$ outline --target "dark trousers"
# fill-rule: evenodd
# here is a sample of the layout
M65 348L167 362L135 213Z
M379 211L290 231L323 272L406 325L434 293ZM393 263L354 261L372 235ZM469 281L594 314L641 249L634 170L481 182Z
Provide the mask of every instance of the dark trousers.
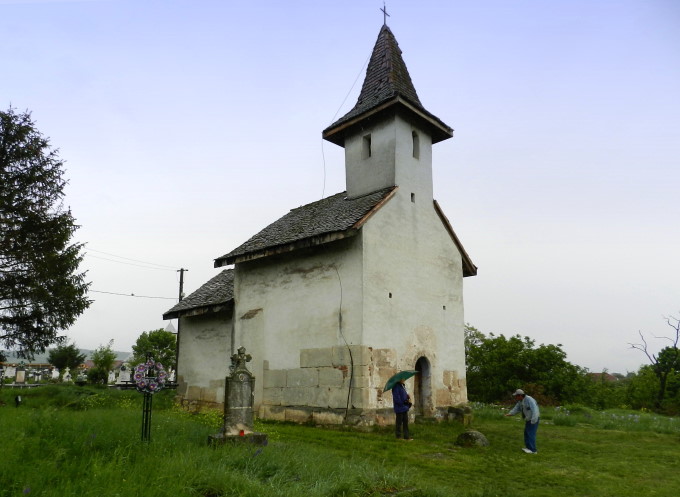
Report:
M396 413L396 437L401 439L401 435L403 431L403 438L406 439L410 438L409 434L408 423L408 411L401 413Z
M525 422L524 436L525 446L533 452L537 452L536 443L536 436L539 422L533 424L529 421Z

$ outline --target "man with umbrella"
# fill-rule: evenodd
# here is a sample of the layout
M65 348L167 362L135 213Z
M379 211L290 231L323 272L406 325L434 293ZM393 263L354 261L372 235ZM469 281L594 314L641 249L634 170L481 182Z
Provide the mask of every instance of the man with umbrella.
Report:
M396 435L397 439L402 438L402 432L404 440L414 440L410 437L408 425L408 411L412 405L410 397L406 391L405 386L405 380L418 372L416 371L401 371L389 379L383 391L392 390L393 404L394 411L396 415Z

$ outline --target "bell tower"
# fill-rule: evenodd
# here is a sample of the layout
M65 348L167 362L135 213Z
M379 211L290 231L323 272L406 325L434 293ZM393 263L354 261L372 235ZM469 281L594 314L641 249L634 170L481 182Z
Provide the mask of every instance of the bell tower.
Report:
M410 77L397 42L389 27L385 23L381 28L368 65L364 82L357 102L353 109L323 131L323 138L345 148L346 185L348 197L355 198L383 188L399 186L402 193L410 194L413 201L418 198L432 204L432 144L453 137L453 130L423 107Z

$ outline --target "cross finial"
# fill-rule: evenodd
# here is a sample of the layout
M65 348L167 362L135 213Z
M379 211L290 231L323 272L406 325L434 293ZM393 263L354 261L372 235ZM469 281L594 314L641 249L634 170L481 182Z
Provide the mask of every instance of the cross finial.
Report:
M387 13L386 9L385 2L383 2L383 8L379 9L383 12L384 16L384 25L386 25L386 17L388 17L391 15Z

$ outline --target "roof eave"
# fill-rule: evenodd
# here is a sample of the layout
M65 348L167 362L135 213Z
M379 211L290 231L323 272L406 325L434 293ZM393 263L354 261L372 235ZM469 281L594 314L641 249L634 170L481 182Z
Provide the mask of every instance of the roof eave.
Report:
M475 266L452 227L451 224L436 200L433 200L434 207L436 212L437 213L461 255L462 261L462 265L463 277L476 276L478 268Z
M404 98L398 95L346 121L326 128L322 133L322 138L344 148L345 135L347 131L362 121L367 120L392 107L399 106L404 107L429 126L432 136L432 144L437 143L453 136L453 129L428 112L414 105Z
M225 302L217 304L213 304L180 310L174 311L170 311L162 315L164 320L177 319L181 317L189 317L196 316L223 311L224 310L228 312L233 309L234 299L232 298Z
M322 235L310 237L304 239L251 252L218 258L214 262L214 267L220 267L258 259L275 255L287 253L302 249L325 244L342 239L354 236L358 233L358 229L351 228L347 230L329 233Z

